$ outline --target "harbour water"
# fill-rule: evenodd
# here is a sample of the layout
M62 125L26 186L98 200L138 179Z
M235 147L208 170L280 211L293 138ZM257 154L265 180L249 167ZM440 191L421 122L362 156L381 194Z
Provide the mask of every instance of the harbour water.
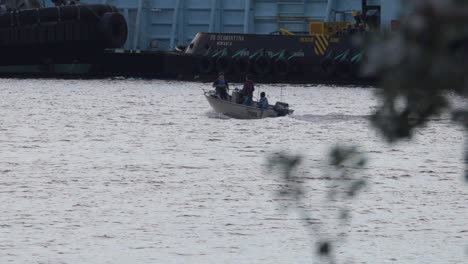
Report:
M448 116L442 116L417 133L412 141L388 146L370 126L367 119L377 104L373 88L346 87L258 85L257 90L266 91L271 103L281 98L290 103L295 112L294 116L260 120L234 120L213 113L201 92L210 84L148 80L32 80L1 79L0 87L0 263L260 263L317 263L314 246L318 239L342 232L347 234L346 240L341 242L336 253L338 263L431 263L458 264L468 262L468 186L463 180L463 127L452 124ZM359 146L369 160L364 173L369 176L369 185L352 203L351 221L344 226L338 225L336 208L325 199L329 181L323 175L327 165L327 150L337 143ZM279 151L304 155L304 160L298 172L304 177L307 188L305 208L321 228L318 234L310 234L295 210L285 210L276 194L282 184L279 173L267 171L268 156ZM464 103L454 96L456 103Z

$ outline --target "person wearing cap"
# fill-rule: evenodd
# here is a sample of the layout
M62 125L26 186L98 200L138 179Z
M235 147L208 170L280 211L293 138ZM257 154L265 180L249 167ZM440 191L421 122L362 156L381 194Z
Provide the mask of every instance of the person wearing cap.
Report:
M227 96L228 84L224 77L224 73L222 72L220 72L218 76L218 79L214 81L213 86L214 87L215 87L216 92L218 95L222 100L227 100Z

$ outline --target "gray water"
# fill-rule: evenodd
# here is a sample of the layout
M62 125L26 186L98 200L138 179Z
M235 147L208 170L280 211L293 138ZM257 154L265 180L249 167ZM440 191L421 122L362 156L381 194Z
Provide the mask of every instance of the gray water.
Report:
M209 86L201 83L131 80L24 80L2 79L0 89L0 263L317 263L314 243L342 232L348 234L336 249L337 261L351 263L468 263L468 187L463 180L463 130L444 115L416 134L413 141L388 146L370 126L367 119L378 103L373 89L318 86L285 86L259 85L256 90L266 91L271 102L281 99L290 103L296 115L281 118L258 120L235 120L213 113L201 92ZM325 177L328 149L337 143L360 146L369 161L364 172L371 184L351 203L351 221L344 226L338 224L336 206L327 202L326 195L330 183ZM305 177L307 188L305 209L320 229L311 235L296 210L285 210L276 192L283 186L278 172L267 170L268 156L279 151L304 155L304 160L298 172Z

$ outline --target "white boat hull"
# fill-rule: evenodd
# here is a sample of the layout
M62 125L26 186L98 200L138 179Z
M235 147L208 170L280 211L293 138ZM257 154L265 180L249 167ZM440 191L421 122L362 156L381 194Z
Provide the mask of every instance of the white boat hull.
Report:
M270 105L267 109L263 109L253 106L249 106L242 104L235 103L228 100L221 100L218 96L214 94L209 92L205 92L205 96L211 106L215 112L220 113L233 118L242 119L257 119L282 116ZM288 114L292 114L293 110L289 110Z

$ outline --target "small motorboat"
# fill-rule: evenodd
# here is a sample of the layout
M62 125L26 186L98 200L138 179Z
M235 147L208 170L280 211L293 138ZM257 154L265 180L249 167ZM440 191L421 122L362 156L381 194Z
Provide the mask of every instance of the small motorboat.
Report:
M258 119L272 117L279 117L288 115L292 114L294 110L290 109L288 104L283 102L276 102L275 105L269 105L268 108L264 109L257 107L257 103L253 102L249 105L242 104L242 100L240 91L236 88L231 94L227 96L227 100L221 99L219 95L214 90L204 91L204 95L215 112L220 113L233 118L242 119Z

